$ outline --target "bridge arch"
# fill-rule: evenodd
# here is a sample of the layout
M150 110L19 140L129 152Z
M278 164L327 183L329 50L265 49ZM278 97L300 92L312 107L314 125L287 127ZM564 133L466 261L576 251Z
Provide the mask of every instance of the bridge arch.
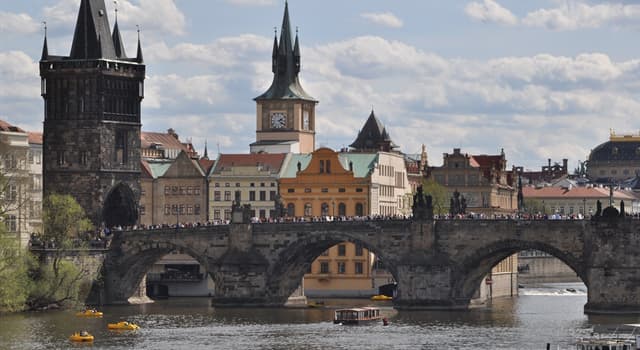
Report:
M484 277L491 272L492 268L500 262L512 255L524 250L538 250L549 254L559 259L573 270L588 288L588 283L587 273L582 267L580 258L559 249L551 244L544 242L520 240L516 239L510 239L494 242L476 250L464 260L458 267L457 276L454 280L454 285L453 292L457 294L453 297L464 299L471 299Z
M211 265L208 258L187 246L168 242L141 242L134 248L127 251L125 256L117 261L117 267L110 269L117 274L112 276L112 280L110 282L115 284L118 295L117 300L124 301L128 300L136 291L140 286L145 275L151 270L152 266L164 256L174 251L179 251L195 259L198 263L206 268L208 276L216 283L215 277L216 275L211 269Z
M105 200L102 213L102 217L106 227L124 226L132 226L137 222L138 218L137 201L133 190L126 184L121 182L114 186L109 192Z
M275 261L271 264L268 274L267 288L271 295L276 295L284 298L282 302L286 301L286 298L293 293L313 262L326 250L340 243L347 242L358 244L381 259L386 263L385 267L397 281L397 271L396 264L390 260L390 254L387 253L384 248L366 239L367 235L360 232L353 234L337 231L324 233L320 235L308 235L301 233L301 239L295 240L287 246L282 248Z

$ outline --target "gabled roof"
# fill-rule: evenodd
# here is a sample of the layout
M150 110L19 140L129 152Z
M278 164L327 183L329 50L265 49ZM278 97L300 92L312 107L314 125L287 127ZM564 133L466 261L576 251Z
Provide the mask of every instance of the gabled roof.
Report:
M284 161L286 154L282 153L277 154L261 153L255 153L251 154L220 154L215 163L215 165L211 170L210 175L220 174L223 171L235 167L247 167L256 166L275 174L279 173Z
M502 155L472 155L471 157L474 162L472 165L477 164L478 167L485 168L491 168L502 169Z
M154 179L160 178L165 175L165 174L173 164L173 160L161 159L145 160L143 159L141 164L143 169Z
M255 98L256 101L261 100L283 99L304 100L317 102L315 99L305 92L300 83L298 76L300 69L300 52L297 34L296 35L295 45L292 45L290 24L288 8L288 3L285 1L285 8L281 31L280 40L278 44L274 43L272 59L272 70L274 74L273 82L268 90L261 95Z
M358 177L363 178L369 176L374 169L376 163L378 162L379 156L377 153L352 153L340 153L339 156L340 161L344 169L349 170L350 168L350 162L351 164L354 177Z
M281 178L295 178L297 175L298 167L298 163L300 163L300 169L303 170L307 168L310 163L312 158L312 154L292 154L288 163L285 165L286 167L281 173Z
M204 158L202 158L198 160L198 162L203 170L205 174L209 174L215 164L215 160L211 160Z
M25 133L25 131L24 130L5 121L1 120L0 121L0 131L12 132L16 132Z
M360 131L356 139L350 146L357 151L370 151L374 152L379 151L391 151L398 146L394 144L384 126L375 115L374 111L372 110L369 117Z
M173 133L169 133L149 132L142 131L140 135L141 137L141 148L149 148L155 145L162 145L166 149L174 149L183 150L188 153L190 151L185 144L181 143L179 139Z

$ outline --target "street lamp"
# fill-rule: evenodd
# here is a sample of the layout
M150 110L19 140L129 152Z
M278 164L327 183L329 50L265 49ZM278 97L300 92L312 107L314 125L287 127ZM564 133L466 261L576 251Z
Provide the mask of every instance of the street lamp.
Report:
M586 218L586 198L583 198L583 212L582 212L584 217Z

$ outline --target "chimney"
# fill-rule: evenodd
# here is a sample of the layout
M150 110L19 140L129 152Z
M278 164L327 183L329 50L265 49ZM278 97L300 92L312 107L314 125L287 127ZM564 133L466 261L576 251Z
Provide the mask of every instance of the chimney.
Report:
M177 140L179 140L179 136L178 135L173 128L169 128L167 131L168 134L172 136Z

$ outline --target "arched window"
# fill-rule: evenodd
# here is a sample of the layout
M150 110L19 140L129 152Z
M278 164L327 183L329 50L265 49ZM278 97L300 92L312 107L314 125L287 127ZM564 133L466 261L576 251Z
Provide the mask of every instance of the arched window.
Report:
M355 212L356 216L364 216L364 208L362 203L357 203L355 207Z
M311 216L313 215L312 211L312 207L311 203L306 203L304 207L304 215L307 216Z
M321 208L321 215L324 216L328 216L329 214L329 205L326 203L322 203Z
M345 203L339 203L338 208L338 215L341 216L346 216L346 207Z
M293 203L289 203L287 206L287 210L286 215L289 217L294 217L295 215L295 205Z

